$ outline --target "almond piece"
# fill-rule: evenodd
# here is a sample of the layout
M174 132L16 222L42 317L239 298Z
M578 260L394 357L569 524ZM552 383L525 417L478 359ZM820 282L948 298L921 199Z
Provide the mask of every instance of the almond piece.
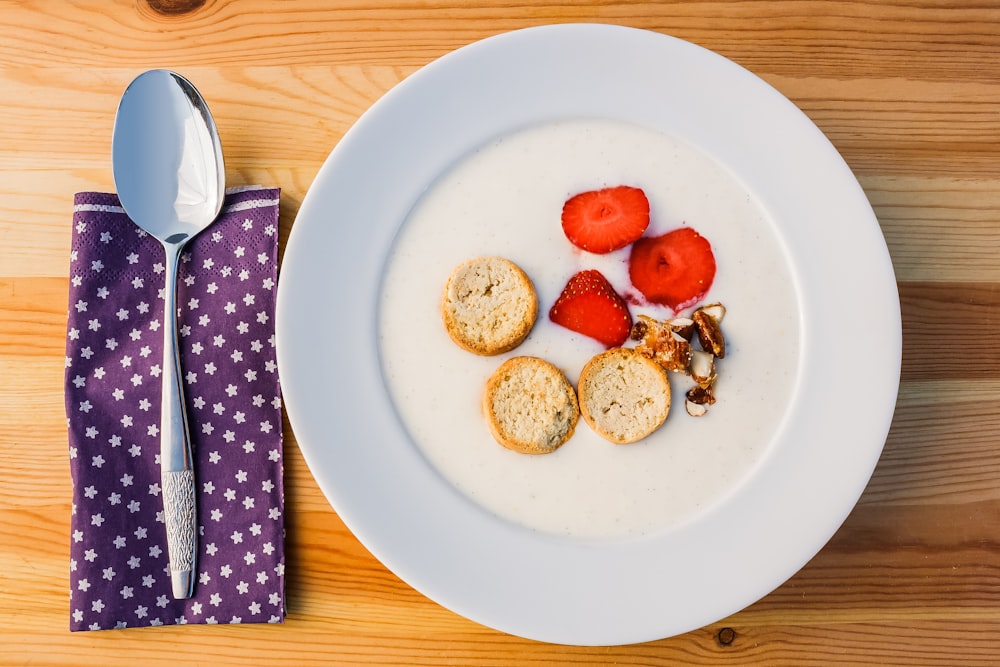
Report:
M700 344L705 351L710 352L716 357L720 359L725 358L725 339L718 321L703 309L698 309L693 314L692 318L695 324Z
M711 405L715 403L715 399L711 384L707 386L697 385L689 389L686 394L686 398L688 402L700 405Z
M707 413L707 408L705 405L694 403L689 400L685 402L685 406L687 413L693 417L701 417Z
M667 326L673 331L683 337L686 341L691 341L693 337L695 329L695 325L692 319L684 317L677 317L666 322Z
M700 350L691 350L691 362L689 368L690 375L698 385L705 386L711 385L715 381L716 377L714 357L711 353Z
M726 309L722 304L717 302L700 307L699 309L715 319L717 323L721 323L726 313Z

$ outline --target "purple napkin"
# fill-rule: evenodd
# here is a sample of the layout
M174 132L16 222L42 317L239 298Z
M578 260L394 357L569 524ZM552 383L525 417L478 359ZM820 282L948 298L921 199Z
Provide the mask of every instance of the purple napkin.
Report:
M228 191L220 219L191 242L181 258L178 289L180 351L196 470L198 542L198 577L193 599L172 598L160 483L159 452L164 260L161 244L132 224L113 194L78 193L74 203L65 384L73 494L70 573L70 626L72 631L189 623L281 623L284 617L284 552L281 400L275 356L274 317L277 271L278 189L251 188Z

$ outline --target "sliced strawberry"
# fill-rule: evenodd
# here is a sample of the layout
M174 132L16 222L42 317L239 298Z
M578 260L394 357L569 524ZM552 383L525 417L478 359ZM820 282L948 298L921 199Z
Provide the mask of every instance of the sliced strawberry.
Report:
M549 312L550 320L557 324L597 340L610 348L622 345L628 337L632 326L632 319L626 303L599 271L590 269L582 271L572 276Z
M604 254L624 247L641 237L649 224L650 210L648 199L641 189L628 186L618 186L577 194L565 202L562 213L562 228L571 243L586 251L597 254Z
M637 240L632 247L629 262L629 273L632 283L650 302L668 306L676 312L693 305L703 298L710 288L716 274L716 264L710 242L691 227L683 227L658 237L647 237Z

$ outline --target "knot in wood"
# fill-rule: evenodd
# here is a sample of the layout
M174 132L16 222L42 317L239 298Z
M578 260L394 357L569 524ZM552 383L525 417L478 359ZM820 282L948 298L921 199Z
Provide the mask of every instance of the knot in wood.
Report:
M730 627L723 627L717 634L717 640L720 645L725 646L730 646L734 641L736 637L736 633L734 629Z
M201 7L205 4L206 0L145 0L145 4L154 12L161 15L170 16L177 16L193 12Z

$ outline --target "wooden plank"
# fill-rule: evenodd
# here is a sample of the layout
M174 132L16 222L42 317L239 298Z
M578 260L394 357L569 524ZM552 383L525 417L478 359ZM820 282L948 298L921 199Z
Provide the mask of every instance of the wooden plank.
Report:
M906 380L996 378L1000 369L1000 331L996 326L997 307L1000 302L1000 283L950 283L922 282L918 283L903 283L899 286L902 317L903 347L902 378Z
M300 0L277 11L269 0L242 0L238 3L210 2L188 13L168 17L149 10L147 4L127 0L63 7L41 0L8 4L4 14L10 35L0 56L19 67L39 62L31 57L40 54L45 65L104 66L112 62L139 68L157 67L163 63L223 65L229 63L298 64L316 61L422 63L466 43L501 32L544 23L591 21L622 24L668 32L746 62L765 61L769 68L800 71L805 63L815 70L837 75L877 72L893 76L928 70L942 73L942 80L974 74L987 81L991 55L1000 45L1000 15L990 3L958 7L946 2L920 3L905 0L889 5L877 2L836 3L788 0L760 4L732 1L674 4L541 2L515 8L504 2L481 2L473 5L387 0L362 4L340 1Z

